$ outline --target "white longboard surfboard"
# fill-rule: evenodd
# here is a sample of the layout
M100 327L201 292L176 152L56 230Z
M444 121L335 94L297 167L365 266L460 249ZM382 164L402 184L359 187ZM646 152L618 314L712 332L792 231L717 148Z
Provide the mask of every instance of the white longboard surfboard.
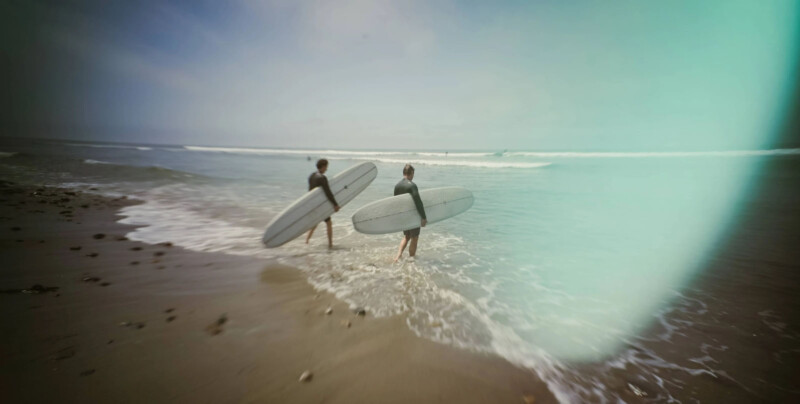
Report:
M263 244L268 248L272 248L280 246L304 233L335 212L333 204L328 200L321 187L316 187L297 200L280 213L268 224L262 239ZM372 162L364 162L351 167L328 180L330 189L339 205L343 206L349 202L365 189L377 177L377 168Z
M369 234L382 234L402 231L420 227L421 218L410 194L402 194L370 203L357 210L352 218L353 225L358 232ZM466 211L472 206L474 199L470 191L461 187L445 187L441 188L429 189L419 192L429 224L450 218Z

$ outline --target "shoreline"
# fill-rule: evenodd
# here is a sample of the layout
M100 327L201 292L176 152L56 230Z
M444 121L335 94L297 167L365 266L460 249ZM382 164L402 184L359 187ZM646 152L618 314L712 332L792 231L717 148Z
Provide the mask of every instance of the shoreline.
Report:
M118 209L135 202L124 198L111 198L65 189L19 185L4 182L0 213L0 244L6 264L0 277L0 314L3 318L0 384L14 402L70 401L231 402L510 402L556 402L554 396L532 370L519 368L499 356L468 351L417 337L405 324L403 316L384 318L358 315L329 293L315 291L299 270L256 258L190 251L166 243L151 245L127 240L124 235L135 227L118 223ZM297 381L306 369L313 373L309 382Z

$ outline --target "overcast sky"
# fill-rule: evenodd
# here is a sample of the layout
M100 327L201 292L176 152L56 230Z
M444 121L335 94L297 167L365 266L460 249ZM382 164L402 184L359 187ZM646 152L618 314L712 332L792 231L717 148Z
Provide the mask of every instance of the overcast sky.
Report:
M370 0L334 1L51 1L4 1L0 7L8 93L2 97L3 136L27 135L115 141L215 145L344 148L610 150L719 150L770 147L794 86L799 10L797 1L545 1L507 2L395 1Z

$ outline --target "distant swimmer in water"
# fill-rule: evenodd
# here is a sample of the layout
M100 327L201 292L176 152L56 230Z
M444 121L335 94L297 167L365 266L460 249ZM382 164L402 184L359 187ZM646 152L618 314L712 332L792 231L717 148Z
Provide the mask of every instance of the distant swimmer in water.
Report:
M328 161L325 159L321 159L317 161L316 166L318 170L310 175L308 179L309 187L309 191L317 187L322 187L327 198L334 206L335 213L339 211L340 207L333 194L330 189L327 178L324 174L327 170L328 166ZM330 216L324 220L326 222L329 249L333 247L332 238L332 222ZM308 233L306 240L306 244L308 244L311 237L317 226L316 224Z
M414 257L416 252L419 235L421 227L425 227L427 223L424 207L420 197L417 185L412 182L414 175L414 168L411 164L406 164L403 170L404 178L397 183L394 189L394 196L407 193L411 194L413 200L421 219L420 227L408 230L403 231L404 237L400 244L398 253L394 260L395 263L399 260L407 244L409 244L409 253L410 257Z

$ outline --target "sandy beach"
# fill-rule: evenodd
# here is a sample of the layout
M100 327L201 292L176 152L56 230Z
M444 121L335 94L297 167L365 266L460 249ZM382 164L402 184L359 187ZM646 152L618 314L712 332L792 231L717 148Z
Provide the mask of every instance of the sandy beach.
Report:
M548 403L556 400L532 371L519 368L496 356L458 349L419 338L407 328L404 317L374 318L368 312L359 314L329 294L315 292L298 270L255 258L183 250L168 243L153 246L128 240L124 236L132 227L116 223L119 208L136 202L57 188L24 186L3 182L0 209L2 268L0 275L0 329L0 387L3 402L183 402L340 403L371 402ZM311 374L307 381L298 381L306 370Z

